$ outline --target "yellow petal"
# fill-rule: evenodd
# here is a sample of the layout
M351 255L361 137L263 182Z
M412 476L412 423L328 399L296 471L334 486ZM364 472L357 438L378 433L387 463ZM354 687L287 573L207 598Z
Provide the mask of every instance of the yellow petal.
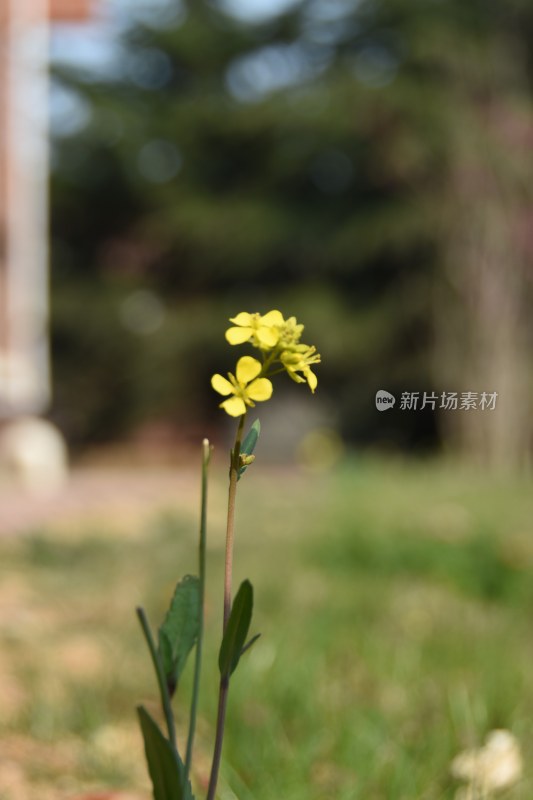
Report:
M258 378L249 385L246 390L246 395L251 399L257 401L266 401L271 397L273 389L271 381L266 378Z
M279 310L271 310L261 317L261 324L268 327L280 325L280 326L284 324L284 320L283 316Z
M296 372L295 372L293 368L287 367L286 366L287 373L291 379L297 383L304 383L305 379L302 377Z
M309 387L310 387L313 394L317 386L318 381L316 376L310 369L305 371L305 373Z
M230 382L221 375L219 374L214 374L211 379L211 385L216 391L222 395L227 395L231 394L234 390Z
M266 347L274 347L277 343L279 339L279 332L275 328L271 327L266 327L262 326L256 331L257 339L259 340L260 344Z
M234 396L226 400L219 406L224 409L230 416L237 417L243 415L246 411L246 407L244 401L239 397Z
M249 356L244 356L239 359L236 368L236 373L237 381L241 384L246 384L253 380L261 371L262 365L257 359Z
M228 342L233 345L241 344L249 340L252 334L252 329L248 327L232 327L227 329L225 333L225 337Z
M236 325L241 326L251 326L252 322L252 315L247 312L241 312L234 318L230 318L230 322L232 322Z

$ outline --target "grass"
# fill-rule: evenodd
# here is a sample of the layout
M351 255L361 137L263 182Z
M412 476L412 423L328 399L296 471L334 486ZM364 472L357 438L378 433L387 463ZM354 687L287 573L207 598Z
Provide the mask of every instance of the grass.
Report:
M533 501L527 480L496 479L440 465L349 461L328 475L307 475L289 470L267 471L257 464L239 485L235 582L249 576L257 592L253 629L263 636L241 663L231 686L228 727L220 790L220 800L359 800L435 800L453 797L455 789L449 778L449 761L460 749L481 743L491 728L510 728L521 741L526 765L533 761L533 640L530 632L533 607ZM133 705L142 700L155 710L156 687L134 612L135 605L144 604L154 625L161 620L176 579L195 570L197 519L177 506L159 514L151 525L125 532L109 529L48 530L1 542L0 715L3 745L0 761L0 797L5 800L74 798L84 791L116 787L150 797ZM212 745L217 686L216 653L221 625L225 468L215 466L210 501L206 647L195 775L199 798L204 797ZM179 733L183 743L188 704L189 667L176 703ZM523 781L505 796L511 800L532 797L533 779L527 768Z

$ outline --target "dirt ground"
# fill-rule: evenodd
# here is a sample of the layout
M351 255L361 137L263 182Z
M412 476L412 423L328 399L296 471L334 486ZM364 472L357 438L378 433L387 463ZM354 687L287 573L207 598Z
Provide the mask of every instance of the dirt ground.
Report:
M117 525L140 521L151 516L157 510L198 505L198 476L185 468L158 468L94 467L75 467L66 483L61 489L44 493L36 491L31 492L9 481L0 482L0 537L31 531L41 530L50 526L58 527L75 525L80 522L95 523L105 518L107 525L110 519Z

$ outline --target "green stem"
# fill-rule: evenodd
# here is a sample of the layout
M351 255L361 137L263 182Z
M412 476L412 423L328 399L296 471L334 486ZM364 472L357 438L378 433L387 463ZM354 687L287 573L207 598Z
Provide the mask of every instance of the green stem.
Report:
M246 412L240 418L237 430L235 444L231 454L226 539L223 631L225 633L231 610L232 596L232 578L235 508L238 473L240 466L240 451ZM219 691L217 718L214 750L208 791L206 800L215 800L215 796L221 759L229 684L229 676L221 676Z
M170 697L163 669L144 609L139 606L136 611L149 649L159 686L161 702L167 725L169 741L176 750L176 736L174 718L172 712Z
M275 350L271 355L266 358L263 363L260 375L257 377L262 377L266 375L267 371L271 364L277 360L277 354Z
M186 774L185 781L188 779L191 767L197 714L202 656L204 621L204 610L206 563L206 529L207 507L208 469L211 450L208 439L204 439L202 444L203 448L201 490L201 505L199 547L199 577L200 613L198 635L196 648L194 674L189 726L186 755L185 770Z

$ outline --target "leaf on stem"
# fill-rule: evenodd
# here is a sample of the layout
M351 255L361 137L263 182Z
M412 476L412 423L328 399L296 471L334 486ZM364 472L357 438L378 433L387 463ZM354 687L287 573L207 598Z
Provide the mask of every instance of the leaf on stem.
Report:
M143 737L148 768L153 787L154 800L194 800L191 785L185 775L185 768L179 754L165 737L156 723L143 706L139 706L137 710Z
M260 637L262 633L257 633L259 634L254 635L244 646L241 651L241 656L252 647L255 643Z
M235 597L221 645L219 655L219 668L222 677L229 678L237 666L246 642L251 621L253 605L253 588L249 580L244 580Z
M200 624L200 589L198 577L187 575L177 585L168 611L158 632L159 650L170 696L173 696L188 656L197 640Z
M238 471L238 479L239 479L253 460L253 453L259 437L261 428L259 420L256 420L250 428L241 445L240 452L240 458L241 462L244 462Z

